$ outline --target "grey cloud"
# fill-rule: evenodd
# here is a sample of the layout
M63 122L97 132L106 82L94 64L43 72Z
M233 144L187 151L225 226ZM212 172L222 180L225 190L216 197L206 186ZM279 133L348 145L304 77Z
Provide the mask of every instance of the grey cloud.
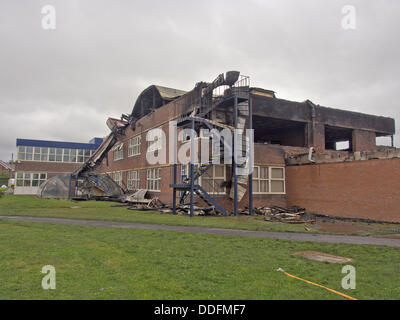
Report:
M335 0L281 1L256 0L246 1L190 1L167 0L161 1L47 0L4 1L0 5L0 159L8 160L15 149L15 138L23 138L86 141L93 137L107 135L106 118L130 112L137 95L147 86L154 83L189 90L200 80L211 80L218 74L229 69L236 69L251 76L252 85L276 90L279 97L299 101L309 99L322 105L393 117L400 120L400 113L397 103L399 65L398 60L400 47L396 40L398 36L400 5L397 0L377 1L352 0L357 12L357 30L346 31L341 28L341 8L348 2ZM45 32L41 27L41 7L46 4L54 5L57 13L57 30Z

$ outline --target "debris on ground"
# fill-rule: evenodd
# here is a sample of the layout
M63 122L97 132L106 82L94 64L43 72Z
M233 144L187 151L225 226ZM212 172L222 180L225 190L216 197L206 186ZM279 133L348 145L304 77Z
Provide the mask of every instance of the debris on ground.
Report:
M140 210L144 211L148 210L150 211L161 210L167 208L164 203L163 203L157 198L154 198L150 199L143 199L140 201L131 202L129 205L128 209L131 210Z
M315 223L315 220L310 218L306 213L306 209L296 206L287 207L273 206L267 206L263 207L259 207L253 208L253 214L258 215L264 216L264 221L292 223L295 224L306 223L311 223L311 224ZM240 213L249 215L249 211L247 208Z
M146 198L145 197L147 193L147 189L139 189L139 190L135 192L132 194L126 195L124 198L124 202L129 206L128 209L133 210L149 210L151 211L168 209L166 205L157 197L151 198L150 199Z
M196 216L215 216L218 214L214 206L205 207L201 207L193 205L193 215ZM178 215L190 215L190 205L182 205L178 206L176 211Z

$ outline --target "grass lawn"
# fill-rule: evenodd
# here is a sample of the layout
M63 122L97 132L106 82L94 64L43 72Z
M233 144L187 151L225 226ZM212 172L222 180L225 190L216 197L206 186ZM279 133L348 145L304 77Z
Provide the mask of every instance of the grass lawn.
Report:
M360 299L400 299L400 248L339 244L324 244L241 237L148 230L119 229L0 220L0 299L345 299L325 290L288 277L275 270L280 267L293 274L318 283ZM352 264L356 269L357 290L341 289L342 265L317 262L293 256L292 252L311 250L353 258ZM42 290L41 285L43 275L40 271L44 265L53 265L56 269L57 290Z
M305 225L301 224L287 224L276 222L268 222L264 221L262 216L251 217L247 216L233 217L196 217L180 216L169 214L163 214L158 212L129 210L125 207L111 207L119 203L92 201L75 202L64 200L55 200L39 199L33 196L20 196L6 195L0 198L0 215L4 215L48 217L79 219L87 219L111 221L128 222L185 226L194 226L250 230L323 233L319 230L319 225L306 225L310 231L305 231ZM400 225L380 224L369 225L365 223L357 223L364 228L359 232L355 232L352 234L367 235L387 234L394 233L400 233Z

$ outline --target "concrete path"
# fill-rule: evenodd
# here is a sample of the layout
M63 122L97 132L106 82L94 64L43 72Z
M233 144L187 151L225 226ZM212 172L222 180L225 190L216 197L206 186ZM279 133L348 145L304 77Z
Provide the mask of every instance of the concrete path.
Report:
M61 224L85 226L90 226L114 228L157 230L161 230L196 233L223 235L268 238L286 240L303 241L329 243L366 244L364 245L379 245L395 247L400 247L400 239L379 238L359 236L335 235L301 233L281 232L259 231L254 231L230 229L199 227L175 226L152 224L145 224L125 222L119 222L92 220L69 219L57 218L49 218L18 216L0 216L0 219L4 219L22 221L39 222Z

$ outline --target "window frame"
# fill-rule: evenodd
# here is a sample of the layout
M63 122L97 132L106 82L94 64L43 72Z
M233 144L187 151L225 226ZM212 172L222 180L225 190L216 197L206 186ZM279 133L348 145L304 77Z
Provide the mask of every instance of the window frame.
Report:
M123 186L123 172L121 171L115 171L117 172L113 172L111 177L114 181L115 182L122 188ZM116 179L117 175L120 179Z
M15 173L15 186L18 187L26 187L24 188L31 187L40 187L47 179L47 172L33 172L19 171ZM38 185L33 185L33 181L37 181ZM29 185L25 185L25 182L28 182L29 180ZM38 179L34 179L35 175L37 175ZM25 178L29 175L29 179ZM22 178L17 177L22 175ZM19 185L18 186L19 182L23 183ZM45 178L42 178L43 174Z
M17 160L24 161L40 162L63 163L83 163L87 161L93 154L94 150L90 149L62 148L50 147L38 147L36 146L28 148L32 148L32 153L26 152L28 147L26 146L18 146L17 151ZM32 158L27 160L27 153L29 155L28 158ZM68 158L68 161L64 160ZM74 161L71 160L74 159Z
M140 171L138 170L130 170L132 171L128 171L127 178L127 186L128 190L136 190L140 189Z
M141 154L141 134L139 134L129 139L128 150L128 157L132 157L137 156ZM135 142L137 143L134 143Z
M118 144L113 148L113 161L119 161L124 159L124 143L122 142Z
M214 164L207 172L200 177L198 178L202 180L200 181L198 181L202 184L200 184L205 191L211 195L225 195L226 193L226 187L225 185L222 189L224 190L217 192L211 192L207 191L205 186L202 183L203 183L203 179L205 180L212 181L212 185L214 185L216 179L226 181L226 165L224 164ZM223 168L223 176L215 176L216 166L222 166ZM211 171L209 170L212 170L212 175L211 177L207 176L204 175Z
M159 167L155 168L150 168L146 169L146 187L148 191L155 192L161 192L161 168ZM154 188L158 186L158 190L157 188ZM154 173L157 172L157 174Z
M255 192L253 186L253 194L257 195L274 194L283 195L281 194L286 194L285 172L285 167L274 166L262 165L254 165L253 168L257 168L258 168L258 176L256 179L254 176L254 169L253 170L253 183L256 182L258 183L258 190L261 190L260 185L260 181L268 181L267 183L268 187L268 191L266 192L259 191ZM272 192L272 181L283 181L283 192ZM272 178L272 169L281 169L283 174L283 178ZM267 179L263 178L261 180L260 175L260 168L268 168L268 177Z

